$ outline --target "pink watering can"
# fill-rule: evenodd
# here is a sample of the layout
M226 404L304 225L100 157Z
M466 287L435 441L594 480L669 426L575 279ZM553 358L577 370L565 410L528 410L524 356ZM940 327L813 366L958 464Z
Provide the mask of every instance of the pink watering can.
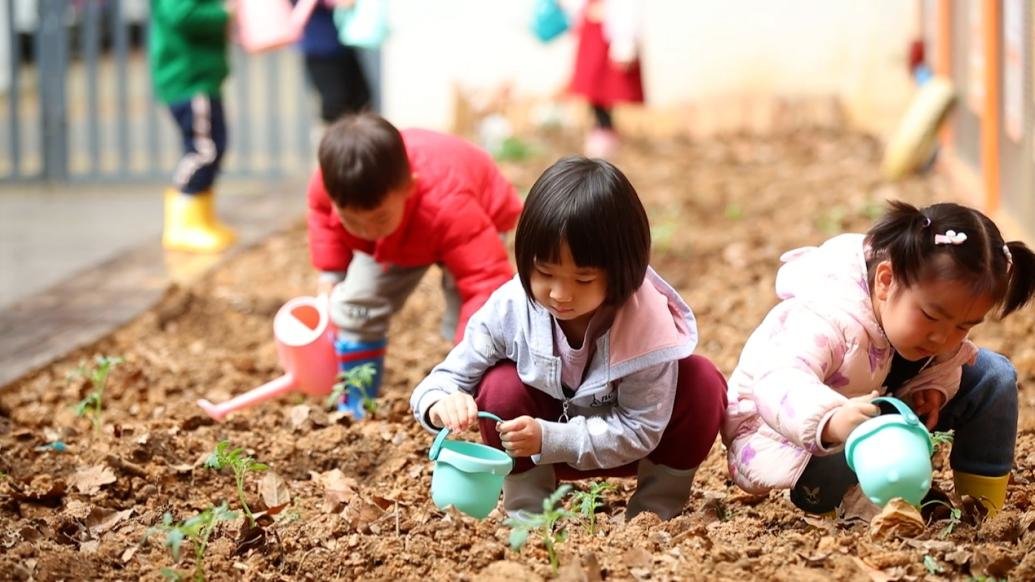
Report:
M280 308L274 318L273 325L277 351L280 363L286 372L283 376L220 404L215 404L205 399L198 400L198 404L209 416L218 421L232 412L296 390L311 396L326 396L330 394L338 374L338 364L333 345L335 333L329 317L327 296L315 297L305 296L292 299Z
M239 42L247 52L260 52L278 48L295 43L301 36L305 25L318 0L300 0L293 8L289 0L237 0L237 18Z

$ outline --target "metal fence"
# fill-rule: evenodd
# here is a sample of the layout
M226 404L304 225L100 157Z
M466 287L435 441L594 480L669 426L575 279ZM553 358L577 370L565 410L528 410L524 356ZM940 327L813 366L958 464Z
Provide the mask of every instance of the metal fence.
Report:
M181 153L180 137L166 109L154 99L148 64L148 0L0 0L0 67L8 68L0 77L0 183L33 180L76 181L168 180ZM269 177L305 174L313 165L312 129L316 110L312 94L306 86L301 54L291 48L260 55L249 55L234 45L231 56L231 75L223 91L230 143L223 167L224 176ZM361 56L377 105L380 74L378 52L362 52Z

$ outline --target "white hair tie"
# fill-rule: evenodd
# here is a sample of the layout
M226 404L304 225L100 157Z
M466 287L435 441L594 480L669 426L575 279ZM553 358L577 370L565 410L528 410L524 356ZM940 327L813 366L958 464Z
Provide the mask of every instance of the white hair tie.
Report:
M936 245L945 244L959 245L967 240L967 235L962 232L958 233L952 230L948 230L943 234L936 234L934 237L934 242Z
M1002 245L1002 249L1006 257L1008 271L1012 266L1013 262L1012 258L1012 254L1009 249L1007 244Z

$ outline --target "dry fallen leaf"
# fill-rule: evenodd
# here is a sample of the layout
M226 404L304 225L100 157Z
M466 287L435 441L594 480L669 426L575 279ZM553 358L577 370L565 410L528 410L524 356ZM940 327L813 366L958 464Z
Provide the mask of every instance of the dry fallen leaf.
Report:
M286 482L280 475L272 471L265 473L258 485L259 492L266 506L268 514L272 515L280 511L284 507L289 504L291 500L290 491Z
M925 525L919 511L913 506L901 498L893 498L871 522L870 531L871 537L875 539L886 539L906 537L906 538L915 537L924 531Z
M342 506L349 503L357 496L356 489L357 484L355 480L345 476L338 468L319 474L313 474L315 479L319 481L324 488L324 511L329 513L341 511Z
M78 489L81 494L91 495L98 493L101 487L108 484L114 483L117 479L113 471L104 464L92 466L78 471L69 478L69 484Z
M86 519L86 524L91 533L95 536L99 536L109 531L122 521L130 517L133 512L132 508L121 511L115 511L110 509L94 507L90 512Z

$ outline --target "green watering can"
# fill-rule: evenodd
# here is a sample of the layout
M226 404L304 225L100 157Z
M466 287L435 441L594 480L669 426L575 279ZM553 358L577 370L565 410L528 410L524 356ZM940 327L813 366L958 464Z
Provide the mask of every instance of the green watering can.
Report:
M861 489L871 501L882 507L893 498L899 497L914 505L919 505L932 484L932 465L933 443L929 432L914 412L902 401L893 397L874 398L873 403L888 402L900 413L877 416L862 423L851 432L846 442L845 453L847 463L857 475Z
M429 458L435 462L431 486L431 497L436 506L442 509L452 506L464 513L478 519L485 518L496 506L502 490L504 478L513 468L513 459L503 451L483 444L454 440L445 440L450 430L443 427L436 436L429 452ZM478 412L478 416L502 422L496 415L486 412Z

